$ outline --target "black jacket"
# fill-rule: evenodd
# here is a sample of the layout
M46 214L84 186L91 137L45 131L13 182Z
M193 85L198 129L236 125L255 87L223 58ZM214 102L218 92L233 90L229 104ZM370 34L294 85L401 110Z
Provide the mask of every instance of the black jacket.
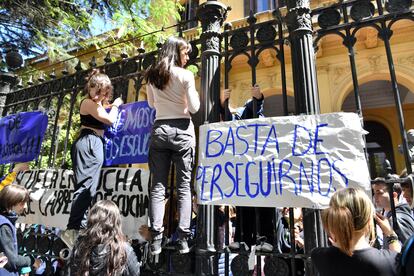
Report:
M101 244L95 247L92 252L90 256L90 263L89 276L105 276L107 267L107 259L109 254L107 246ZM127 243L125 243L125 248L127 256L127 260L124 271L119 275L126 276L140 276L140 265L134 252L132 247ZM80 243L76 243L74 247L70 262L70 269L64 274L73 276L78 275L78 268L79 270L81 260L75 257L77 252L77 248Z
M414 221L411 210L408 204L406 203L402 203L404 204L398 204L395 209L396 211L396 215L399 228L396 232L397 235L402 244L403 243L410 237L410 236L414 234ZM390 220L393 213L389 212L388 212L387 216Z

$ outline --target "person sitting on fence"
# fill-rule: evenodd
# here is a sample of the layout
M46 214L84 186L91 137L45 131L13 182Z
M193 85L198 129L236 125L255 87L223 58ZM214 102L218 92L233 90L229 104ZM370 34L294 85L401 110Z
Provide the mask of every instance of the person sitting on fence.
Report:
M30 169L29 163L27 162L23 162L25 163L16 163L13 168L12 171L3 178L0 183L0 191L6 186L12 184L15 180L18 173L22 171L26 171Z
M374 236L374 207L369 197L364 191L353 188L346 188L337 191L332 195L328 208L322 211L321 215L324 229L327 233L332 244L332 247L322 248L315 248L311 253L311 260L320 276L329 276L333 275L340 276L358 275L369 276L391 276L397 274L396 259L397 253L401 251L401 246L398 241L395 233L391 227L387 219L380 215L376 214L375 219L377 223L381 228L385 236L389 237L388 242L389 250L381 250L371 247L368 237L372 243Z
M151 246L151 252L155 255L161 252L161 248L164 228L163 223L165 208L165 195L171 163L175 163L179 219L177 230L179 234L178 247L180 253L189 253L187 240L191 233L190 227L191 217L191 175L194 164L195 154L195 132L190 113L196 113L200 106L199 95L195 88L195 80L192 72L183 68L189 59L188 55L191 50L191 45L181 38L171 37L164 44L158 55L158 62L149 68L145 76L148 102L149 106L155 108L156 116L151 135L149 150L149 166L152 177L150 192L150 221L153 240Z
M414 232L414 220L412 216L411 210L408 204L404 202L400 203L400 197L402 193L402 189L400 183L395 183L393 186L393 200L395 205L395 209L398 227L396 231L399 241L403 244ZM385 182L385 178L376 178L373 183L372 186L374 196L373 197L376 207L383 209L383 214L392 224L392 216L390 199L388 190L388 186ZM387 248L388 242L384 236L382 244L383 248ZM379 238L381 241L381 235L379 234Z
M24 256L18 255L18 248L15 223L19 215L23 213L29 200L29 194L26 188L16 184L9 184L0 191L0 252L4 252L4 253L8 260L7 264L5 265L5 269L13 275L18 275L21 268L26 267L32 267L36 269L41 265L41 259L32 259L28 256Z
M259 229L255 229L257 224L255 222L256 212L255 208L249 207L237 207L236 210L235 242L229 245L229 248L233 250L238 250L240 247L240 242L245 242L249 247L256 244L257 245L256 250L261 251L271 252L274 247L270 244L273 242L274 208L258 208L259 212L258 212L260 224ZM222 116L226 121L233 120L240 120L264 117L263 112L264 95L262 94L259 86L257 84L251 88L251 98L240 108L233 108L228 105L229 109L226 111L225 101L230 100L231 90L226 88L221 95ZM257 102L257 109L254 117L253 102L253 97Z
M110 276L115 275L132 276L136 276L140 275L140 265L135 254L133 249L126 240L126 238L122 231L121 215L119 209L115 203L109 200L100 200L90 210L87 222L87 228L80 231L78 238L73 248L69 264L70 270L69 275L106 275Z
M75 178L75 191L72 202L69 220L67 226L67 230L62 232L61 239L71 248L76 238L79 229L86 227L87 215L88 210L96 193L99 181L100 171L104 161L104 143L103 139L104 129L116 121L119 107L123 102L121 98L116 98L112 105L109 113L104 109L109 106L109 101L112 96L112 85L108 76L102 73L97 69L93 69L89 76L84 90L86 97L80 104L81 131L79 136L72 146L71 151L71 156Z

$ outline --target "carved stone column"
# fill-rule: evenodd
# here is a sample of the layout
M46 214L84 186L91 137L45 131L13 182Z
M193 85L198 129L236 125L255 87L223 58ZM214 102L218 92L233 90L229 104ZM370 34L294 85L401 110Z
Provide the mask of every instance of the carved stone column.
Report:
M220 31L227 14L227 7L219 1L207 1L200 5L197 11L197 17L202 26L202 33L200 37L202 50L201 59L201 89L200 94L201 106L200 110L203 123L209 123L220 121L220 61L221 57L220 50L221 33ZM197 230L196 270L196 275L215 275L214 267L217 262L217 258L215 253L216 235L215 218L215 208L211 206L200 205L198 209Z
M320 113L320 109L317 82L315 63L315 55L313 46L311 13L310 6L310 0L287 0L287 7L288 11L285 18L289 31L289 37L291 48L292 64L294 87L295 105L297 114L316 114ZM305 254L309 254L313 248L323 245L326 241L322 228L319 211L311 209L303 209L303 218L305 241ZM306 275L315 275L312 269L312 264L308 260L306 263Z
M320 112L315 63L315 55L313 46L312 33L311 11L309 5L311 0L288 0L287 3L288 12L285 18L289 31L289 38L291 46L292 64L294 84L294 90L296 110L297 113L317 114Z
M10 73L0 72L0 117L2 117L6 114L4 114L7 97L16 83L17 77L12 73Z

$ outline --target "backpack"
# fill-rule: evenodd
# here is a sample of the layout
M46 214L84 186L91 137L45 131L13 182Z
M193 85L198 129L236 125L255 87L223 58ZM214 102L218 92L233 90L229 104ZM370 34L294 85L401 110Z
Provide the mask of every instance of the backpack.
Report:
M414 266L412 263L414 259L414 235L412 235L405 243L401 251L400 257L399 260L399 275L401 276L405 276L414 275ZM411 264L410 268L408 265ZM411 263L410 261L411 258Z

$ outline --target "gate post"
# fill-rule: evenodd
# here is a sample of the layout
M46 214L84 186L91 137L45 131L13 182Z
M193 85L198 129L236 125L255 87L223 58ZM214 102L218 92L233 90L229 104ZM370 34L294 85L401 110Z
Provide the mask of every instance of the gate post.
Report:
M220 70L221 48L220 44L221 40L221 34L220 30L227 15L227 7L219 1L206 1L197 8L197 17L202 26L202 33L200 37L201 43L201 89L200 94L201 108L200 106L201 117L204 123L216 122L220 121ZM215 229L215 209L213 206L199 205L197 219L197 239L196 262L196 275L215 275L216 260L215 245L216 238Z
M315 60L315 55L313 45L310 0L287 0L287 7L288 11L285 18L288 27L291 52L296 114L320 114L319 98L316 75ZM303 208L303 217L305 245L305 254L309 255L313 248L324 245L326 240L322 230L319 210ZM305 263L306 275L315 275L309 259Z
M7 72L0 72L0 117L4 116L7 97L8 95L11 91L13 87L16 83L16 77L13 73Z

